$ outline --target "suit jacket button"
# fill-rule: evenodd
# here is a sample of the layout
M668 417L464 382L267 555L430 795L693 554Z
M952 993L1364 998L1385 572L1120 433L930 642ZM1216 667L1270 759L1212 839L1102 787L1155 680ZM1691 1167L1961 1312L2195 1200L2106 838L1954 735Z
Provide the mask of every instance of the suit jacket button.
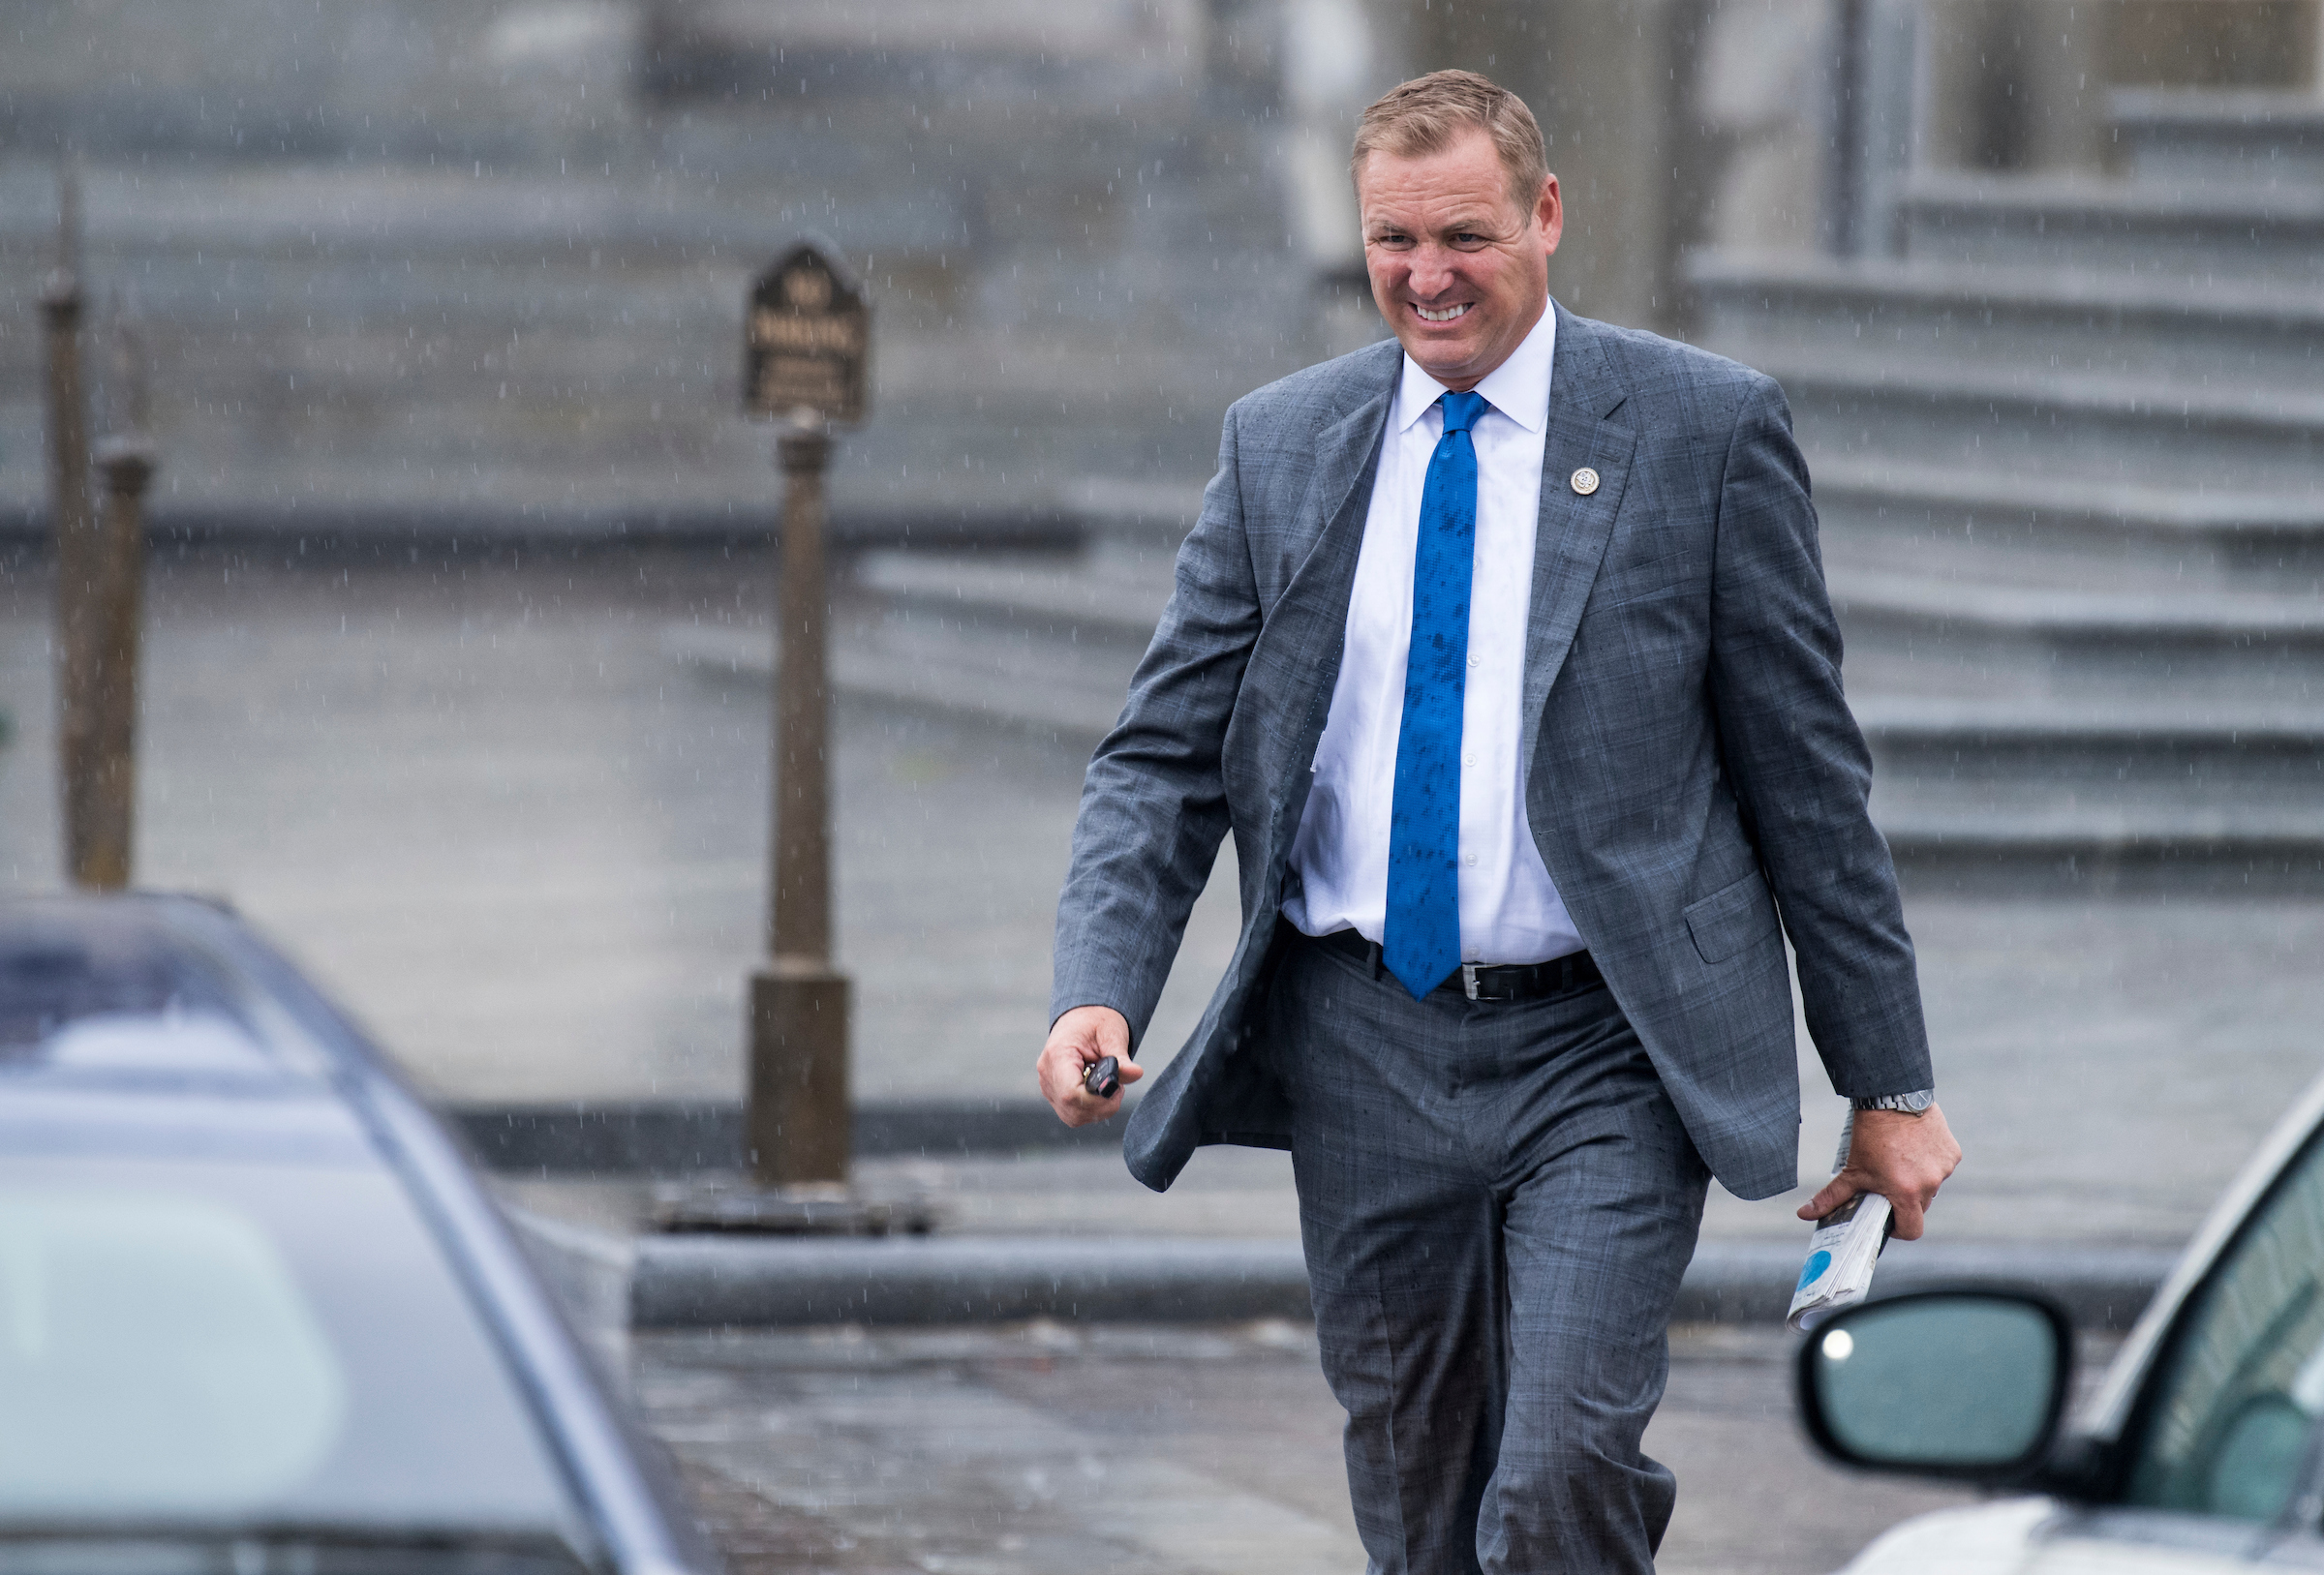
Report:
M1570 479L1572 490L1577 495L1585 497L1595 494L1600 484L1600 476L1593 468L1583 467L1575 470Z

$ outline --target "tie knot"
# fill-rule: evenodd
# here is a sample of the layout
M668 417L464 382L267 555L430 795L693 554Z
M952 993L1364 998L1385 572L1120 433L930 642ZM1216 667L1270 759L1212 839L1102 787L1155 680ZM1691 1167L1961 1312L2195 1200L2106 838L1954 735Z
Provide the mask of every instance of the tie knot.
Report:
M1444 429L1447 433L1471 430L1489 406L1484 397L1475 391L1459 392L1449 392L1440 397L1444 417Z

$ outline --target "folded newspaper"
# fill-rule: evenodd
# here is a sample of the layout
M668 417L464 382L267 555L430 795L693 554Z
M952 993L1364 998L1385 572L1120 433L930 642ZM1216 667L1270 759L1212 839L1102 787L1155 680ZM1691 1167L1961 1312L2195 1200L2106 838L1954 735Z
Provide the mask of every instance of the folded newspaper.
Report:
M1859 1194L1824 1217L1811 1235L1808 1254L1786 1319L1790 1328L1800 1330L1808 1318L1860 1301L1869 1290L1876 1263L1892 1228L1890 1201L1879 1194ZM1835 1163L1835 1174L1846 1166L1853 1124L1851 1115Z

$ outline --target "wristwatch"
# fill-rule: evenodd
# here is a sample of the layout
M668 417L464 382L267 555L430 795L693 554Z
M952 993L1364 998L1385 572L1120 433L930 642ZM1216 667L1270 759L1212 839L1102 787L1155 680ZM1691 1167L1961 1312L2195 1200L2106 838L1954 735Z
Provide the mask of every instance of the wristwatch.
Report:
M1936 1102L1933 1088L1905 1093L1852 1098L1850 1103L1852 1110L1887 1110L1917 1116L1925 1113Z

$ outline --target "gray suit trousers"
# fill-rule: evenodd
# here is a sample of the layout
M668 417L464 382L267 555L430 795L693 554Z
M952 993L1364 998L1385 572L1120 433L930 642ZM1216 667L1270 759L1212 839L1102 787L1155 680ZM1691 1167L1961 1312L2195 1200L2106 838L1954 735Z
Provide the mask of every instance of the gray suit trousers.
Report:
M1637 1038L1604 984L1527 1003L1469 1003L1454 983L1417 1003L1393 979L1340 954L1291 938L1268 1001L1270 1068L1290 1097L1301 1225L1326 1375L1348 1414L1345 1447L1355 1511L1373 1575L1444 1575L1448 1572L1648 1572L1675 1500L1673 1476L1638 1447L1667 1378L1667 1324L1697 1237L1709 1175Z

